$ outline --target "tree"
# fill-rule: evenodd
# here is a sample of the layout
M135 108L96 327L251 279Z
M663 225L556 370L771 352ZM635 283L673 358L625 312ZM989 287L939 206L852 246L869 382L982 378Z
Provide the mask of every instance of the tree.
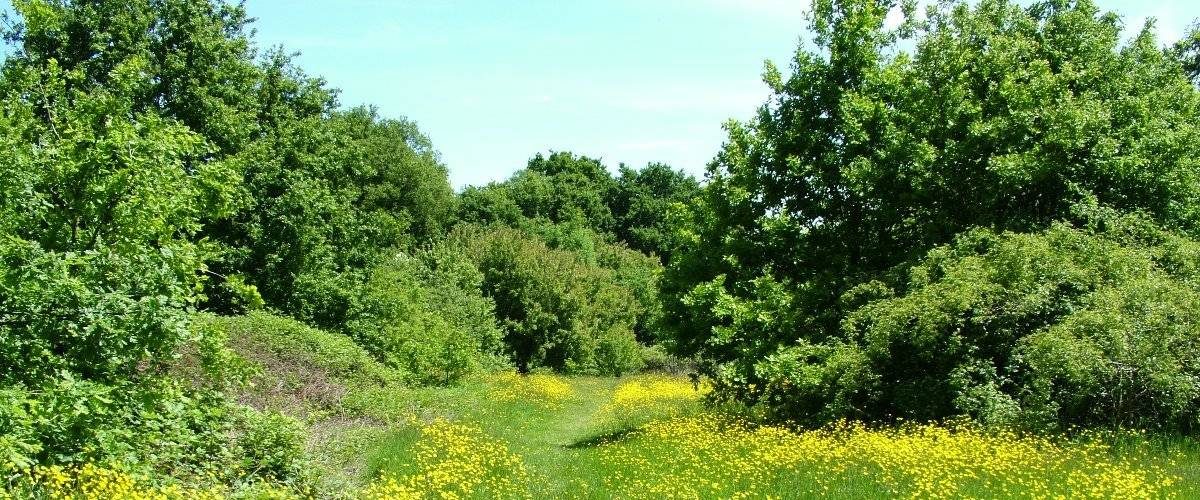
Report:
M51 60L39 69L28 65L7 68L1 85L6 113L0 135L6 144L0 166L0 250L0 334L4 348L0 383L38 383L64 370L94 380L121 380L166 360L186 332L185 312L194 304L207 251L193 240L202 220L231 211L231 193L239 183L236 174L227 164L203 160L208 148L201 137L152 111L137 111L132 97L150 83L143 75L144 61L134 58L114 67L110 88L82 90L83 72L62 70Z
M651 163L639 171L622 164L615 189L609 203L616 219L616 238L625 242L632 248L667 259L674 244L671 239L674 233L670 217L675 205L686 203L699 193L699 184L692 176L661 163Z
M351 135L363 150L365 171L358 173L357 180L363 187L357 207L374 218L395 218L395 222L387 225L405 230L413 239L424 240L439 237L448 226L456 210L454 193L448 181L448 171L440 161L430 139L420 131L415 123L404 119L385 119L380 117L375 108L359 107L339 115L339 119L346 121ZM392 243L403 238L398 235L391 237Z
M925 22L913 21L912 5L870 0L815 1L812 16L816 51L798 50L788 79L769 63L763 77L775 94L751 122L728 124L729 140L711 165L706 189L682 223L681 250L673 255L664 285L668 325L677 325L676 349L704 355L727 395L784 406L801 398L798 391L765 384L781 365L764 359L789 351L789 370L821 370L834 365L830 380L878 376L882 372L862 369L861 334L842 329L849 316L866 303L906 291L905 276L929 251L974 228L1022 233L1042 231L1059 221L1081 222L1074 210L1085 203L1143 215L1167 230L1194 234L1198 226L1197 92L1184 75L1179 60L1158 47L1149 28L1122 47L1118 17L1102 13L1089 1L1049 1L1023 8L1002 0L986 0L973 7L961 1L931 8ZM896 7L909 19L894 30L884 29L884 18ZM948 402L921 416L943 416L954 411ZM915 405L898 405L892 413L919 412ZM898 49L901 39L913 42L913 53ZM885 358L899 368L903 354ZM825 392L824 404L841 396Z
M242 5L206 0L142 0L124 1L24 0L15 2L19 18L9 18L5 39L17 46L7 65L14 67L54 60L64 71L79 71L80 77L68 84L85 88L103 87L112 84L115 69L133 58L144 61L140 69L153 77L130 97L134 112L154 111L177 120L212 143L217 150L208 154L234 153L259 133L255 88L261 77L247 29L250 21Z
M1200 21L1194 23L1189 31L1181 40L1177 41L1174 47L1174 55L1180 59L1185 71L1195 85L1200 85Z

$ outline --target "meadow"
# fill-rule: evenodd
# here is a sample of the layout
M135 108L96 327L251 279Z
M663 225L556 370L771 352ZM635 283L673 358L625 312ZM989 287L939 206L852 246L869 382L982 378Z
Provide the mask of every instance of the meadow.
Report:
M453 391L436 390L423 393L423 409L436 415L415 418L410 426L389 435L372 450L369 471L380 478L365 492L375 498L487 498L491 497L584 498L886 498L1190 498L1200 493L1196 486L1200 464L1192 444L1180 440L1157 441L1113 433L1050 438L962 426L915 425L875 428L845 422L814 430L796 430L776 425L759 426L730 412L706 408L701 402L706 387L696 387L684 377L647 374L614 379L561 377L548 375L490 377Z
M388 394L364 394L372 403L354 422L331 417L315 421L314 429L325 427L328 433L309 442L321 485L308 494L321 497L381 499L420 498L1195 498L1200 492L1200 452L1192 440L1157 438L1140 433L1085 432L1075 436L1035 436L963 425L905 425L874 428L846 421L810 431L778 425L755 425L747 416L703 404L708 388L679 375L640 374L617 378L500 373L476 377L454 388L391 389ZM43 498L223 498L231 492L174 486L148 486L150 481L88 465L80 469L46 468L29 476L30 491ZM295 498L297 494L265 484L239 490L242 498Z

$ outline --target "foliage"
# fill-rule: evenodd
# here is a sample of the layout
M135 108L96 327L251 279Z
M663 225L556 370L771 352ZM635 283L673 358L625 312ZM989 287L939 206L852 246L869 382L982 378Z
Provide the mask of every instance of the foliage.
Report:
M290 417L276 413L259 413L253 410L245 411L238 426L241 433L238 437L238 443L246 452L242 460L242 469L249 471L269 482L280 483L303 478L305 473L304 448L304 433L299 423Z
M675 326L674 349L704 357L721 394L769 404L784 418L819 419L837 416L942 418L966 411L969 399L986 399L1000 414L1008 404L991 393L1023 398L1030 380L1009 381L1013 353L999 347L1066 320L1053 334L1066 341L1083 335L1083 316L1068 321L1064 307L1100 307L1107 317L1132 306L1108 331L1113 338L1128 337L1148 356L1168 337L1189 335L1186 321L1175 334L1167 333L1161 313L1135 310L1156 296L1191 314L1184 277L1147 271L1142 282L1117 280L1131 287L1127 297L1085 296L1087 282L1031 272L1022 282L1033 298L1043 297L1045 310L1005 313L988 307L1007 307L990 290L1010 284L981 270L948 283L912 281L909 271L924 258L939 260L937 247L959 239L960 252L972 245L960 234L1025 233L1035 247L1051 243L1064 229L1047 230L1058 221L1087 224L1075 207L1091 206L1141 214L1164 230L1195 234L1200 193L1196 170L1198 94L1171 52L1158 47L1149 28L1121 46L1119 17L1101 13L1090 1L1037 3L1025 8L1000 0L938 4L920 21L911 4L869 0L814 2L815 50L798 50L788 79L769 63L763 77L775 94L751 122L728 124L729 140L710 167L709 181L693 209L679 215L679 246L664 277L665 324ZM1111 415L1117 423L1178 425L1193 418L1178 405L1192 396L1161 379L1157 390L1126 397L1121 404L1156 411L1145 419ZM1047 420L1094 423L1062 389L1043 388ZM1062 248L1052 261L1102 273L1106 266ZM978 332L958 331L981 316L1011 322L980 325ZM883 20L897 8L907 21L887 30ZM1021 348L1028 363L1050 362L1035 360L1034 339ZM948 384L973 391L954 404ZM1125 363L1115 350L1088 359ZM1101 391L1102 385L1073 381L1073 390ZM1099 234L1094 244L1118 253L1127 243L1105 244ZM1082 398L1099 404L1111 397L1097 391ZM864 306L893 293L904 297ZM977 261L964 258L962 273Z
M5 37L15 48L5 62L6 71L19 71L51 62L79 77L60 90L84 92L123 86L121 67L138 60L145 79L130 95L132 112L154 114L174 120L209 141L217 150L227 153L239 150L259 131L255 87L262 75L254 63L254 52L247 30L249 19L242 5L206 0L146 0L118 1L20 0L13 2L18 17L7 18Z
M381 119L373 110L360 108L345 112L334 112L333 92L294 68L288 58L276 53L268 62L267 80L287 99L267 107L261 120L275 125L247 151L246 184L251 204L234 216L211 227L212 236L226 244L227 252L217 271L251 277L266 303L309 323L328 328L343 327L360 285L367 277L367 270L394 249L437 235L455 203L445 172L428 140L410 121Z
M446 173L429 141L411 121L383 119L371 108L336 111L336 92L319 79L306 76L281 49L268 51L260 58L253 44L244 7L212 0L156 0L79 2L31 0L16 3L18 17L10 20L6 38L15 44L15 53L5 63L10 81L50 63L72 77L39 83L35 88L54 95L31 96L49 103L72 103L75 93L103 95L121 89L125 109L91 109L117 126L126 126L124 116L137 117L129 126L156 126L144 116L161 119L171 126L161 133L179 137L146 137L163 151L182 158L183 166L202 168L209 190L202 199L178 195L160 183L162 197L186 207L220 204L223 211L200 210L186 215L205 225L199 235L220 244L222 259L213 263L214 275L234 279L228 286L217 282L206 289L208 307L229 312L243 307L247 285L254 286L268 304L307 321L328 327L340 327L354 288L377 257L396 245L437 235L455 209ZM102 210L106 193L90 191L63 191L76 196L86 196ZM52 118L62 114L48 108L40 112ZM73 132L77 129L60 124L56 129ZM128 81L131 74L139 78L137 86Z
M699 185L696 179L680 170L673 170L665 164L651 163L639 171L622 165L616 181L617 187L610 198L609 204L617 220L616 237L631 248L666 260L670 258L670 251L678 244L674 239L677 233L672 226L671 214L678 204L685 204L700 193Z
M425 259L399 254L375 267L350 312L346 330L349 335L387 365L401 370L408 381L420 384L445 384L455 382L472 373L497 365L495 358L501 352L501 333L495 321L492 302L482 295L483 276L469 261L442 245L420 252Z
M463 221L484 224L497 223L515 227L566 227L575 230L585 228L606 241L619 241L640 252L667 258L673 235L668 215L674 204L688 201L698 193L698 183L693 177L660 163L651 163L639 171L621 164L619 177L615 178L599 160L566 152L555 152L547 156L539 154L530 160L525 168L503 183L493 183L483 187L469 187L461 194L460 217Z
M15 474L14 467L98 462L183 476L224 470L222 480L232 480L237 468L227 467L239 453L229 440L229 405L218 393L188 389L162 375L178 347L191 336L187 327L189 310L197 303L210 246L197 237L204 221L232 213L239 177L235 165L212 157L213 145L159 108L147 105L143 98L158 91L160 82L146 73L161 62L144 54L113 52L101 57L86 56L85 46L59 53L56 42L92 44L83 26L93 22L62 6L39 2L21 2L16 5L26 21L8 36L24 43L5 63L0 90L6 112L0 119L0 139L5 145L0 162L0 371L0 390L5 394L0 420L13 437L4 442L4 475Z
M515 229L461 226L449 238L469 255L483 274L483 292L495 301L496 315L504 327L506 349L522 371L541 366L573 373L619 374L638 368L638 345L633 331L640 307L630 291L618 285L612 270L580 262L573 253L549 248L540 240Z
M847 333L863 339L866 360L875 377L893 382L876 390L880 401L865 405L900 414L924 417L913 408L943 408L942 413L957 411L998 423L1019 420L1047 423L1190 429L1200 422L1200 368L1196 364L1195 333L1200 327L1195 316L1200 299L1194 287L1199 243L1151 228L1137 220L1117 222L1110 230L1096 234L1057 225L1039 235L977 232L964 236L952 246L937 249L911 271L906 294L869 303L848 315ZM922 366L923 375L915 376L914 365Z
M468 190L463 193L461 219L468 222L485 223L501 222L513 225L523 219L544 219L555 223L573 222L601 233L612 232L616 220L606 200L616 185L611 175L599 160L564 152L554 152L547 157L539 154L528 161L527 168L518 172L506 182Z
M211 470L227 483L269 473L272 481L289 481L300 471L280 458L299 453L279 422L269 419L248 427L250 437L276 449L249 451L234 439L233 428L255 423L237 420L235 407L217 391L230 390L241 374L217 330L189 330L190 313L199 305L228 310L258 309L267 303L313 321L340 322L366 269L384 249L437 232L454 205L444 172L427 140L408 121L381 119L368 109L334 113L334 92L300 73L279 50L258 62L242 6L204 0L74 1L16 1L15 16L5 18L5 38L13 45L0 78L0 143L0 384L5 400L2 420L13 436L0 445L10 464L77 464L96 461L181 477ZM208 381L192 388L168 377L177 355L193 348Z
M814 422L843 418L868 419L938 419L953 415L968 415L987 423L1042 428L1077 424L1119 427L1163 427L1187 431L1200 423L1200 368L1195 363L1196 313L1200 298L1195 291L1198 243L1159 228L1139 217L1121 217L1086 230L1059 223L1040 233L1000 233L979 229L960 236L954 244L936 248L911 269L897 291L875 281L850 291L843 300L861 305L847 313L840 336L820 342L803 340L784 348L760 342L755 360L721 367L720 378L727 395L764 403L775 413ZM756 327L760 306L721 295L714 300L734 311L731 332Z
M7 142L0 164L0 215L0 343L3 359L0 383L35 383L64 370L99 379L123 378L168 355L186 331L183 310L193 302L206 249L187 238L196 231L201 218L222 213L228 206L218 202L235 182L224 164L201 161L203 142L191 132L151 114L134 114L129 121L109 118L133 114L129 94L145 82L139 73L141 64L134 59L117 68L119 87L92 93L65 90L81 75L59 69L52 61L36 71L6 71L2 141Z
M226 484L254 476L255 472L237 466L242 449L232 440L233 408L220 397L209 393L190 391L170 382L149 381L138 384L108 385L68 378L32 390L6 389L4 405L0 410L0 422L14 438L5 440L3 451L7 460L1 472L7 476L33 465L81 465L86 463L109 464L120 468L184 477L204 477Z
M555 224L535 220L524 222L520 227L524 232L538 236L550 249L571 251L578 261L586 265L599 267L610 270L613 282L631 293L639 305L636 315L634 329L639 342L650 343L659 340L662 314L661 300L658 288L662 267L657 258L629 248L622 242L610 243L601 235L590 229L571 222Z
M1175 56L1179 58L1187 75L1189 76L1193 84L1200 85L1200 22L1194 22L1191 28L1181 40L1177 41L1173 49Z

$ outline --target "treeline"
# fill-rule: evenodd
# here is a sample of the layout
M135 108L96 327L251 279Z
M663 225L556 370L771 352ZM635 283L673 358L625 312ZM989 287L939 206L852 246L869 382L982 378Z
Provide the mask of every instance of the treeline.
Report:
M534 157L512 180L455 194L431 141L409 120L382 118L372 107L340 108L336 89L302 71L282 48L260 50L251 38L250 21L241 5L207 0L71 1L19 1L4 22L9 49L0 80L0 368L0 477L9 482L33 465L93 463L220 483L301 481L299 426L287 418L234 403L229 390L246 377L244 361L228 348L238 331L195 315L235 315L261 309L352 339L401 382L412 385L451 384L481 370L514 369L602 375L626 374L664 355L648 347L660 337L662 308L657 285L672 232L666 220L673 206L698 192L697 180L657 163L637 171L623 166L615 177L600 161L563 152ZM248 325L303 331L257 314Z
M454 192L432 142L410 120L383 118L372 107L342 108L328 83L304 73L285 50L257 48L243 7L213 0L21 0L4 23L9 50L0 77L0 477L10 478L36 464L102 463L206 482L302 481L294 453L301 445L295 421L233 402L229 389L247 376L231 347L240 331L212 318L258 311L241 328L277 328L369 357L373 383L453 384L474 373L499 369L613 376L667 363L663 350L696 362L721 397L753 408L768 418L813 425L844 418L881 422L966 417L988 424L1049 431L1081 424L1194 432L1200 418L1200 93L1200 31L1164 49L1149 28L1123 43L1121 20L1086 0L1041 2L1025 8L1000 0L940 4L917 17L912 4L877 0L813 2L813 48L798 50L788 77L768 63L763 78L774 94L750 122L727 124L729 138L709 166L705 183L660 163L612 171L595 159L564 152L538 154L508 180ZM906 21L889 29L884 20L898 8Z

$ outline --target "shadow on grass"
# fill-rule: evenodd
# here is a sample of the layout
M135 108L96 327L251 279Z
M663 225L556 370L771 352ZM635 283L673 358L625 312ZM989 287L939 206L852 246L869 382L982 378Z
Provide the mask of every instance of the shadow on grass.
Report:
M608 444L614 443L622 440L630 434L637 430L637 426L583 438L563 447L570 449L585 449L594 448Z

